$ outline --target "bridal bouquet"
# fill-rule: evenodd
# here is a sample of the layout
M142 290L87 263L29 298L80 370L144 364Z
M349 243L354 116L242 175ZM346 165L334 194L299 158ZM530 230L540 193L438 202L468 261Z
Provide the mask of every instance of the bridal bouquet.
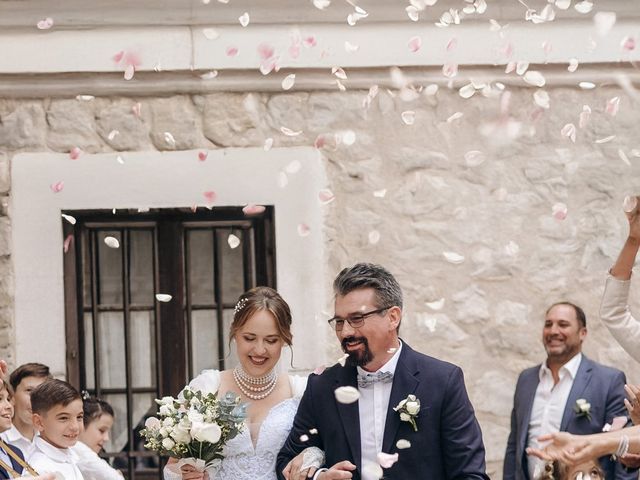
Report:
M180 459L180 464L193 465L198 471L204 471L205 467L214 466L220 462L223 457L223 449L229 440L233 438L243 429L246 416L246 404L240 403L240 398L230 392L220 399L215 393L207 393L186 387L178 398L164 397L156 401L159 405L158 417L149 417L141 434L146 440L145 447L158 453Z

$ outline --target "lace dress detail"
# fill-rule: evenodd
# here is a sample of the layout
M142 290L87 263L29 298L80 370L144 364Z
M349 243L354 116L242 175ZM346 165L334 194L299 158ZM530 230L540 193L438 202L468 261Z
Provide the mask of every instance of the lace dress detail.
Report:
M228 442L224 450L225 457L217 467L208 467L207 471L211 480L276 480L275 468L277 456L290 432L307 379L290 375L290 380L294 396L279 403L270 409L260 427L255 448L252 441L249 426L245 426L244 430ZM170 468L164 468L164 480L181 480L181 474L172 472Z

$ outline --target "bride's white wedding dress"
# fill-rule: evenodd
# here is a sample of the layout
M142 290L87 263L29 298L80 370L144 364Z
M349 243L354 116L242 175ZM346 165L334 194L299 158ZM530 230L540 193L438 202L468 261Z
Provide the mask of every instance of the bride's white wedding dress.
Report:
M276 480L275 470L276 458L292 427L294 417L306 385L307 378L289 375L293 397L282 401L271 408L260 426L258 436L254 447L248 425L234 438L229 441L224 450L225 457L218 466L206 468L211 480ZM215 370L205 370L189 384L193 388L197 388L204 391L217 390L219 372ZM181 480L181 474L177 472L172 468L164 467L164 480Z

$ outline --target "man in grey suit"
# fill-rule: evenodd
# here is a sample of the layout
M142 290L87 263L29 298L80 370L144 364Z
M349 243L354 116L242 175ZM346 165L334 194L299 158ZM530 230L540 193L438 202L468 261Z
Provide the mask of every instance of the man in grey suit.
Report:
M535 480L544 470L544 462L526 454L526 447L538 447L537 439L540 435L557 431L565 431L576 434L588 434L601 432L606 423L611 423L614 417L626 415L624 387L626 380L623 372L592 361L581 353L582 345L587 334L586 317L581 308L569 302L562 302L553 305L547 310L542 335L543 344L547 354L546 363L524 370L519 376L514 397L514 404L511 417L511 429L506 450L503 472L503 480ZM628 470L622 465L605 456L599 460L608 480L638 479L638 470Z

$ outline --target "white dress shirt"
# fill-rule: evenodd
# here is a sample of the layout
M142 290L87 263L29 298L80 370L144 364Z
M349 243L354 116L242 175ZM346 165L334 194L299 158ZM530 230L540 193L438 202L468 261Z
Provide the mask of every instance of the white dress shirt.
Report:
M29 457L32 452L33 446L33 442L27 438L23 436L17 428L13 424L10 429L5 431L0 434L0 438L4 441L20 449L22 452L25 459Z
M107 461L102 458L93 450L81 441L78 441L71 449L78 457L77 466L85 479L90 480L123 480L123 476L120 471L111 467Z
M28 460L29 464L40 474L49 473L58 473L66 480L83 480L83 476L76 464L79 459L76 453L69 448L64 449L55 447L40 437L36 436L33 443L34 447L31 455Z
M371 474L366 467L369 464L378 464L377 456L382 450L383 437L392 386L392 382L378 382L364 388L359 388L359 416L360 424L362 480L379 480ZM357 366L358 374L385 372L394 374L402 347L402 342L400 341L400 346L388 362L376 372L368 372Z
M583 354L579 353L561 367L558 374L559 380L555 386L551 370L547 367L546 362L541 365L539 373L540 380L535 394L529 423L527 447L540 448L537 438L541 435L559 431L567 400L582 359ZM529 479L535 480L534 472L544 472L545 461L529 454L528 461Z

